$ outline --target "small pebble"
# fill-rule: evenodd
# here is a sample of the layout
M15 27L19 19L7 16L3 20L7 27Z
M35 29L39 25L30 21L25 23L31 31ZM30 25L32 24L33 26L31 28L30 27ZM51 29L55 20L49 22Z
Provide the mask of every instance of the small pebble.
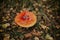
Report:
M13 10L13 8L10 8L10 10Z
M53 38L48 34L47 33L45 37L46 39L47 40L53 40Z
M9 39L12 40L16 40L13 38Z
M2 24L3 29L4 28L6 28L11 25L8 23L5 24Z
M34 9L37 11L40 9L36 8Z
M34 40L39 40L39 38L37 37L35 37Z

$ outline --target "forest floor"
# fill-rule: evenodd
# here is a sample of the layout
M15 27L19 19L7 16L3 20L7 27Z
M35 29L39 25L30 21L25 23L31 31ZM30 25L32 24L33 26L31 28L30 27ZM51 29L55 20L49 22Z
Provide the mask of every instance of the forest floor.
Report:
M60 9L59 4L60 6L59 0L0 0L0 40L60 40ZM37 22L33 27L27 28L23 28L18 25L16 25L16 22L15 24L14 19L17 14L18 13L22 11L23 10L25 9L28 10L34 13L37 17Z

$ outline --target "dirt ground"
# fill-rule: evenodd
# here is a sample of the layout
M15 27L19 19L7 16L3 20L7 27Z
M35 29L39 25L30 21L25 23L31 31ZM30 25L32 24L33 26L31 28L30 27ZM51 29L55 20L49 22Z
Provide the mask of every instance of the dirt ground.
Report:
M59 8L60 5L59 0L0 0L0 40L60 40L60 6ZM33 26L29 28L25 28L21 27L14 22L14 19L17 14L18 13L24 10L27 10L33 12L37 17L37 23Z

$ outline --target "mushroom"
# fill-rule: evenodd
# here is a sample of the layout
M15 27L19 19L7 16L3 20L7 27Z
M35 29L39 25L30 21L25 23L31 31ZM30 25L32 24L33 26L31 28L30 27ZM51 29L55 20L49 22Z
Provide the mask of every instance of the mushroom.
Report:
M21 27L23 27L27 28L31 27L36 24L37 20L37 19L36 15L32 12L26 10L22 11L22 12L17 14L15 18L15 23Z

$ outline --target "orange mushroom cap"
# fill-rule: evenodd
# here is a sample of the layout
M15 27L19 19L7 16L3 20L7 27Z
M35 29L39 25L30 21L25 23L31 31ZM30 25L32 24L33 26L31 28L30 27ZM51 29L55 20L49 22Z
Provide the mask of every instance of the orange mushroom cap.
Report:
M31 27L36 23L37 19L36 15L33 14L33 12L27 11L22 11L22 12L16 15L15 19L15 23L22 27L29 28L27 27Z

